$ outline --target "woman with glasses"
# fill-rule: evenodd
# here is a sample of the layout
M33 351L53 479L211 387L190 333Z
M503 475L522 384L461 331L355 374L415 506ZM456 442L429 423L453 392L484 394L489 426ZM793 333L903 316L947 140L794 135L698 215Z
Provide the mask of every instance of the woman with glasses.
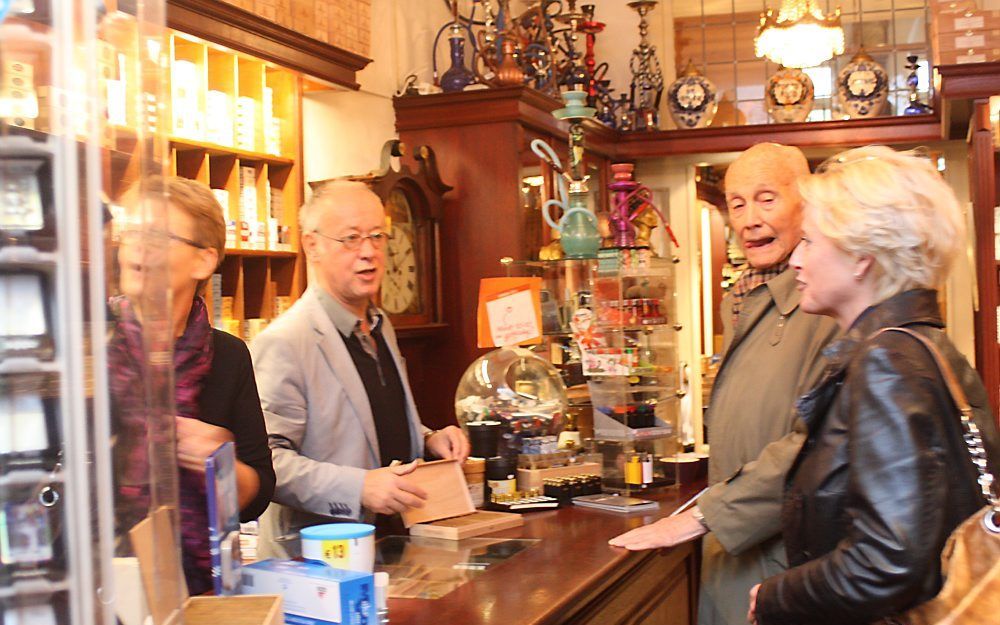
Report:
M202 291L223 258L225 243L225 225L221 207L207 186L192 180L174 177L145 179L137 201L166 202L166 226L161 230L124 231L118 253L121 294L109 303L115 323L109 346L110 374L115 431L119 510L131 510L140 517L127 520L128 524L140 520L148 511L150 493L147 486L150 462L145 433L147 415L143 391L145 362L141 311L148 309L153 274L165 270L171 305L167 318L173 339L174 393L183 567L191 595L212 591L205 474L207 457L225 442L235 442L237 461L235 470L241 521L254 520L266 509L274 489L275 477L249 351L240 339L211 327Z
M799 400L797 408L809 434L786 479L783 530L790 569L751 589L749 619L758 624L868 624L897 615L934 597L941 587L940 556L949 533L986 503L964 440L959 412L930 351L914 336L885 328L902 327L930 340L955 372L993 462L1000 451L995 424L981 380L946 336L937 296L954 259L965 247L964 222L957 198L928 159L876 145L844 152L799 184L806 205L802 241L792 255L803 311L833 317L846 335L826 349L827 367L820 385Z

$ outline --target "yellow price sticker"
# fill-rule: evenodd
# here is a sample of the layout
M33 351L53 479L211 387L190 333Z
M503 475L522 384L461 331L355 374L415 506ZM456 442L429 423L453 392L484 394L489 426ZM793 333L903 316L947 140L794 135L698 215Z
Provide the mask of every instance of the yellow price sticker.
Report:
M332 560L347 560L349 552L349 540L325 540L321 543L323 560L328 562Z

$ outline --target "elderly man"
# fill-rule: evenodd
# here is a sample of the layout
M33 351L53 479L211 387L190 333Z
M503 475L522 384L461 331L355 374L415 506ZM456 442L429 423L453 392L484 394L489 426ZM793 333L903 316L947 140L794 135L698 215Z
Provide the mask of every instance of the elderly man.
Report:
M437 457L464 460L470 451L465 435L454 425L434 432L420 424L391 322L373 303L383 278L388 233L384 209L378 197L360 182L337 181L324 186L299 211L303 247L313 283L300 299L255 339L251 347L277 480L274 502L262 522L262 552L266 555L286 555L273 541L302 527L335 519L362 519L421 506L426 494L403 477L426 452Z
M794 400L818 382L823 366L821 350L838 331L829 319L801 312L794 270L789 268L788 259L801 238L802 204L795 179L809 173L807 161L799 149L775 144L758 144L745 151L727 170L724 186L730 221L750 265L721 304L724 333L723 359L710 400L706 421L710 441L709 488L690 511L615 537L610 544L635 550L672 546L704 535L699 625L744 625L747 613L749 588L786 567L784 548L780 538L780 510L785 475L804 440L801 431L792 431L795 424Z

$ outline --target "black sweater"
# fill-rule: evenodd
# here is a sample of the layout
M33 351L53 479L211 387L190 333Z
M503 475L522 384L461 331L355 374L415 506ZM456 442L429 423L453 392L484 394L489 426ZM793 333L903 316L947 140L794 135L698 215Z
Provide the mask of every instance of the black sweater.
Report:
M207 423L225 428L233 432L237 459L255 470L260 482L258 494L240 513L240 519L244 522L256 519L266 509L274 491L276 479L249 350L243 340L213 328L214 353L210 371L205 379L199 402L202 420Z

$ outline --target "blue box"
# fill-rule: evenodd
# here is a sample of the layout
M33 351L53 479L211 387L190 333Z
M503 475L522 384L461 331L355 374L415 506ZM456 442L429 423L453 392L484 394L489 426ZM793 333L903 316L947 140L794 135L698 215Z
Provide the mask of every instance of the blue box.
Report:
M331 568L323 563L312 561L301 562L270 559L243 566L242 571L242 594L277 594L282 596L285 622L290 625L370 625L377 623L373 574Z

